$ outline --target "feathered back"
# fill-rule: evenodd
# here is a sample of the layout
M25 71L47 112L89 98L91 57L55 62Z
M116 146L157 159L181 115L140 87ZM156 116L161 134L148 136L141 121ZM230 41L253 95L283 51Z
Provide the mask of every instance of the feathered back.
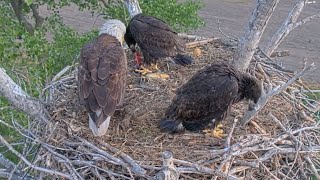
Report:
M142 50L150 56L156 58L161 58L171 56L175 56L179 52L184 51L185 45L185 41L179 37L175 31L168 25L163 21L157 18L151 16L147 16L142 14L138 14L132 18L128 25L126 30L125 39L128 45L137 43Z
M168 132L174 133L183 131L185 129L193 131L202 129L215 119L215 125L225 118L231 105L238 102L244 98L251 99L255 101L260 98L261 92L259 95L260 90L256 79L248 74L242 73L237 70L230 64L222 62L218 62L198 71L191 79L177 90L175 97L165 113L165 117L160 122L160 128Z
M116 106L123 102L125 90L126 81L127 61L125 53L120 43L116 37L106 34L101 34L97 39L87 44L82 48L80 56L80 63L78 75L79 85L79 95L81 100L84 101L91 118L96 124L99 127L105 120L108 116L112 116L115 110ZM96 112L102 112L98 116Z

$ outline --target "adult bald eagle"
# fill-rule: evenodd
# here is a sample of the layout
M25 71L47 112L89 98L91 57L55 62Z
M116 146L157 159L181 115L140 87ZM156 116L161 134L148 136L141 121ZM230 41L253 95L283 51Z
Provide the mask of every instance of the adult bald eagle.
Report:
M122 22L118 20L108 20L100 30L100 35L94 40L83 46L80 56L80 63L78 72L79 90L79 95L82 102L84 102L89 116L89 127L95 136L101 136L105 134L109 126L110 119L114 113L117 106L122 104L124 98L126 82L127 60L125 52L122 47L123 39L126 28Z
M182 132L185 130L195 131L204 129L208 124L215 120L213 125L215 129L212 133L213 137L223 137L222 130L219 130L219 123L226 117L231 105L245 99L251 100L256 104L261 95L261 86L258 80L249 74L237 71L234 67L226 63L216 63L199 71L185 84L178 89L176 93L176 96L166 111L165 116L160 122L160 127L161 129L170 133L177 133Z
M161 58L172 57L175 63L179 64L184 66L192 63L193 59L189 56L180 54L184 52L185 46L185 41L179 37L177 33L173 30L163 21L154 17L145 15L141 13L134 16L129 23L127 27L125 36L124 37L127 44L135 55L136 62L138 66L141 66L141 73L144 74L152 72L146 68L142 66L141 58L140 54L136 51L135 46L137 43L142 52L143 56L143 65L151 65L154 69L158 70L157 65L157 61Z

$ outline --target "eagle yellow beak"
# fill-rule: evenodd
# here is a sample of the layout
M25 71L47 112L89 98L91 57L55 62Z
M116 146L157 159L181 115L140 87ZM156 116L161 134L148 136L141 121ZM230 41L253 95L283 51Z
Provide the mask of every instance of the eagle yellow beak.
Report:
M125 41L124 38L125 37L122 37L121 44L123 45Z

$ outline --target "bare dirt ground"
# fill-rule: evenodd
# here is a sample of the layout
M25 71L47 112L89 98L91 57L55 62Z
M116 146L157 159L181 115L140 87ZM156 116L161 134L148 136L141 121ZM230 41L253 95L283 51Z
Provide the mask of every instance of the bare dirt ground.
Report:
M225 34L232 35L239 38L243 33L255 5L255 0L203 0L205 5L199 13L201 17L203 17L207 25L194 33L203 36L208 36L223 37L218 28L218 21L220 21L220 28ZM308 62L315 62L318 70L320 69L320 19L314 19L314 20L292 31L286 39L285 39L277 50L290 50L290 56L279 58L287 69L298 70L302 68L303 64L303 59L306 58ZM60 12L64 19L65 23L76 29L78 32L85 32L95 27L99 27L103 24L103 19L96 16L92 16L90 12L79 12L77 8L73 6L63 8ZM284 20L296 1L288 0L281 0L275 12L270 21L262 40L262 47L274 33ZM300 18L301 19L320 12L320 5L319 1L315 4L309 4L304 10ZM314 84L320 84L320 73L316 70L308 74L303 78ZM46 13L46 9L42 8L42 13Z

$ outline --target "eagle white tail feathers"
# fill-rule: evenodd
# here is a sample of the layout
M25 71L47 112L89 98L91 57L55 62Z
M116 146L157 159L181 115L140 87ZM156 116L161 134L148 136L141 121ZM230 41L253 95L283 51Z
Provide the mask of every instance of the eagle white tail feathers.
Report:
M160 129L166 132L171 133L181 133L185 131L185 127L183 126L182 122L174 121L175 120L162 119L160 122Z
M92 119L90 115L89 116L89 127L92 131L95 136L103 136L107 132L109 125L111 117L112 116L107 116L107 117L102 124L98 127L94 121ZM97 111L96 114L96 115L99 119L99 115L101 114L101 111Z

